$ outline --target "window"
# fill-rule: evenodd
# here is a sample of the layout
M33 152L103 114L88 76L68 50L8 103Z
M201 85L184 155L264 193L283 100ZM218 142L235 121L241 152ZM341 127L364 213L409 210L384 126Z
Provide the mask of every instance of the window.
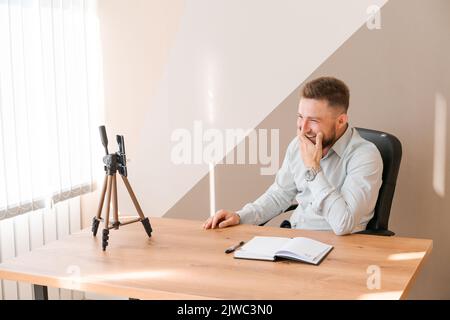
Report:
M93 150L92 140L98 137L98 111L102 103L102 90L98 26L96 15L96 0L0 0L0 219L44 207L48 203L60 201L90 191L93 183Z

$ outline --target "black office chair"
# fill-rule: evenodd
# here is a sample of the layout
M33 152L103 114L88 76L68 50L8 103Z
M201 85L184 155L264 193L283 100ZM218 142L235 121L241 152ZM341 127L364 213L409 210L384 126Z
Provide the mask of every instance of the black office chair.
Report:
M367 225L366 230L356 233L386 236L392 236L396 234L388 229L388 224L392 202L401 161L402 153L402 149L401 142L394 136L387 133L369 129L360 128L356 128L361 137L375 144L380 152L383 162L383 167L382 182L374 212L374 215ZM283 228L290 228L290 223L286 220L279 226ZM298 205L294 204L289 207L285 212L296 209Z

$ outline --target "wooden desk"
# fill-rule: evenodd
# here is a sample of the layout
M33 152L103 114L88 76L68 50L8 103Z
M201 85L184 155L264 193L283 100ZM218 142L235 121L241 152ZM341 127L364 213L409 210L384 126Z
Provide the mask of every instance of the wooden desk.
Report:
M0 264L0 278L28 282L39 286L48 286L144 299L394 299L405 298L416 276L432 248L432 240L395 237L382 237L363 235L337 236L330 232L297 230L243 225L223 229L203 230L201 221L182 220L159 218L150 218L154 230L152 238L148 239L141 224L132 224L110 232L110 243L105 253L101 249L101 237L94 238L88 229L35 250L30 253ZM334 249L319 266L283 260L274 262L234 259L232 254L223 253L226 248L243 240L247 241L256 236L282 236L286 237L305 236L334 245ZM381 276L381 289L369 289L367 283L371 273L379 268Z

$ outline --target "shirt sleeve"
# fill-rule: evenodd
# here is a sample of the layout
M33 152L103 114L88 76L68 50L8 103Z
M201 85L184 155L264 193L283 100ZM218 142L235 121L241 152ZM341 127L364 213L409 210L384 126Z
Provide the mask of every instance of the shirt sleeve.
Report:
M347 174L343 185L339 191L328 182L323 171L319 172L315 179L307 184L314 197L312 207L316 214L321 215L327 220L336 235L344 235L350 233L363 221L369 221L373 215L373 211L375 207L382 181L383 164L380 153L375 146L371 146L372 148L363 150L357 154L353 155L347 165Z
M247 204L240 210L236 212L240 217L240 223L251 224L257 225L268 221L288 208L291 204L297 193L297 188L294 180L294 176L290 169L290 164L294 151L295 153L296 137L289 145L282 165L276 175L275 181L268 189L268 190L255 201Z

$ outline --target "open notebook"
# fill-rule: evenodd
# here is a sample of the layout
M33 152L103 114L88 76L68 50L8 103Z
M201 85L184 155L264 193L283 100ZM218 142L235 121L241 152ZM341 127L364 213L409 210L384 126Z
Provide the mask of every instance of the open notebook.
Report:
M266 260L274 261L277 257L295 260L317 265L321 262L326 255L332 250L333 246L312 239L301 237L292 238L276 237L264 237L256 236L233 254L235 258L249 259Z

